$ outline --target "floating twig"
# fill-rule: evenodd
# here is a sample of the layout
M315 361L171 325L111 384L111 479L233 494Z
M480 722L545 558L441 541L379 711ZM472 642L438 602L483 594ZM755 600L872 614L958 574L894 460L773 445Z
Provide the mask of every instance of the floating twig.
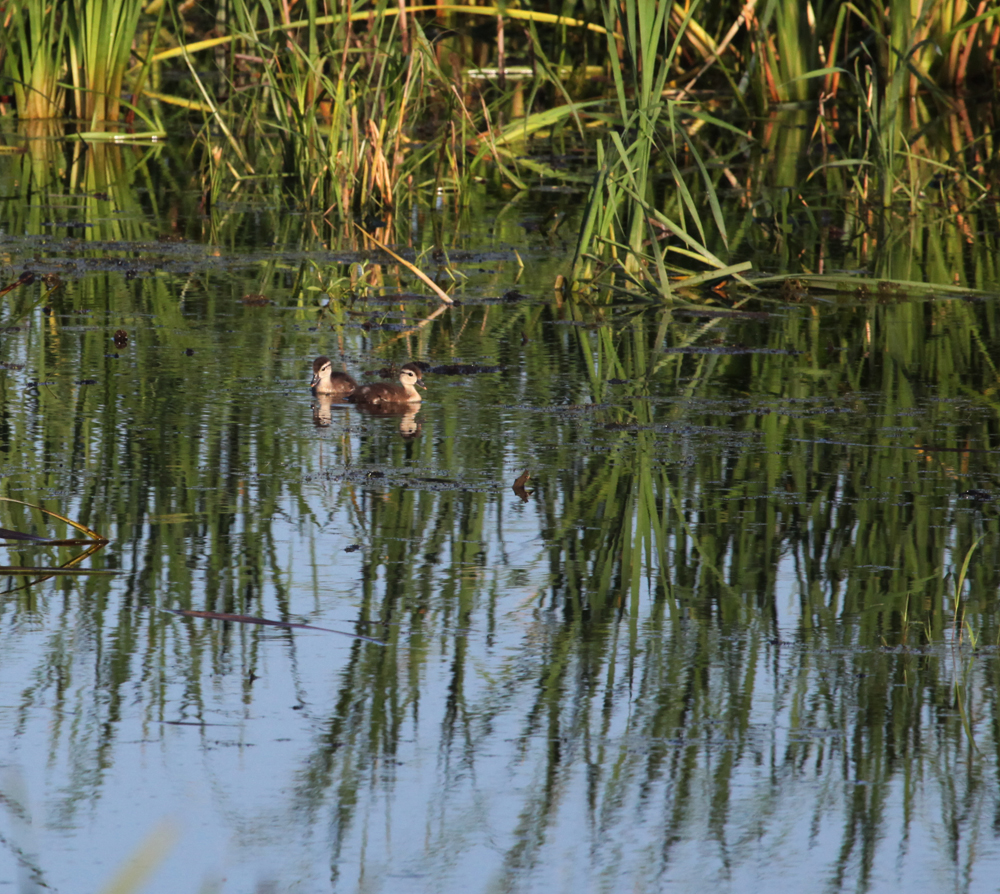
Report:
M206 611L175 609L163 609L163 611L182 616L277 627L289 629L294 628L334 633L382 646L389 645L383 641L368 636L311 625L298 623L279 621L237 614Z

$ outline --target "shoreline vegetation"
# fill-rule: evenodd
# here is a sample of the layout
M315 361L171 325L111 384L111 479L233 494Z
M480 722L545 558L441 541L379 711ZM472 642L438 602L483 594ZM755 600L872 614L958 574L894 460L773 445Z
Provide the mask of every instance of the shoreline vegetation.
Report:
M900 219L933 208L969 232L996 231L994 130L997 106L1000 10L979 4L848 3L710 2L701 3L583 2L569 7L436 5L213 2L172 6L160 0L49 3L29 0L2 4L0 112L30 129L61 118L62 134L90 143L185 139L192 181L206 208L224 198L280 194L334 223L368 219L388 221L382 241L397 241L391 222L396 209L443 196L459 205L477 183L516 193L543 184L584 194L568 284L577 293L685 300L685 289L749 285L752 263L730 256L748 224L782 233L796 214L820 230L827 205L838 205L834 240L884 241ZM904 281L870 265L871 287ZM722 209L734 199L746 214L743 224Z

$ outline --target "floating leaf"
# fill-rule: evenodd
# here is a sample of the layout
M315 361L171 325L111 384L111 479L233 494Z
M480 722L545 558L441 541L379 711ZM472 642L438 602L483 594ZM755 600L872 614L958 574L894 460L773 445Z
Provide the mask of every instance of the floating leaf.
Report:
M528 501L530 495L525 486L530 478L530 472L526 469L515 481L512 487L513 492L524 502Z
M239 300L246 306L265 306L271 303L270 299L266 295L258 293L248 293Z

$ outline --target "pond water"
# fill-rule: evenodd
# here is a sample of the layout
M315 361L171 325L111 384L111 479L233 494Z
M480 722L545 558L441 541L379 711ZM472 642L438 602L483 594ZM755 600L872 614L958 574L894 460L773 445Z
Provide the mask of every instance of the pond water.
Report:
M115 573L5 574L0 659L0 880L12 890L101 891L129 867L150 873L127 890L353 892L772 890L994 890L1000 871L998 521L998 304L995 297L933 292L705 292L670 306L554 292L573 245L530 226L554 206L579 207L580 196L537 196L516 207L485 196L460 213L445 204L413 212L411 248L462 303L445 308L405 271L354 253L352 239L290 208L223 207L200 219L195 196L147 192L133 176L29 195L5 220L0 245L12 282L27 268L36 278L4 296L0 357L0 494L63 514L110 541L78 562L84 547L10 542L6 565ZM309 393L311 362L321 353L366 382L391 363L427 362L425 399L415 414L375 415ZM15 503L0 503L1 527L48 537L75 537L70 527ZM310 627L276 627L173 614L172 609L244 615Z

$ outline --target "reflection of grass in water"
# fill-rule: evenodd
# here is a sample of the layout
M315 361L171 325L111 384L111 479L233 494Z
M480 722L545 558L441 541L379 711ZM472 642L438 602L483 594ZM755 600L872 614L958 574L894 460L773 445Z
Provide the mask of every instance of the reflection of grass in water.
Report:
M953 600L954 621L952 635L952 643L955 679L954 685L955 697L963 728L970 745L977 754L980 750L975 742L970 716L970 709L972 702L972 692L968 685L977 648L978 636L974 633L971 623L966 617L966 607L964 595L967 574L973 554L986 535L981 535L967 550L955 581ZM957 666L957 651L961 647L963 637L967 632L972 653L961 672Z
M100 894L133 894L142 890L149 877L166 858L175 845L180 833L173 822L163 821L135 848L127 860L119 867L111 881L100 889Z
M910 312L928 307L913 301L906 306L856 308L835 326L812 329L798 313L767 325L765 344L801 349L801 354L720 357L702 380L694 357L673 357L681 381L694 377L683 412L690 427L710 425L711 388L725 379L727 365L740 367L732 379L739 393L780 397L784 405L740 415L735 394L720 411L717 428L760 434L762 447L722 460L715 442L705 437L695 448L689 473L665 439L653 435L665 419L649 399L635 405L630 419L618 408L608 411L639 430L618 436L617 450L586 452L571 446L557 464L577 470L564 478L561 526L549 540L552 567L560 573L565 598L587 614L582 622L571 611L536 667L547 683L528 722L551 717L567 751L615 723L609 706L598 719L587 706L612 703L612 694L593 681L627 679L630 736L617 762L602 752L608 794L665 783L682 794L703 783L714 792L712 814L724 829L737 767L753 747L754 703L788 704L792 730L829 731L833 737L795 737L775 760L794 774L815 766L818 775L836 785L839 761L856 797L847 798L842 851L869 860L896 777L949 779L929 747L916 747L924 733L921 717L932 711L946 753L969 721L954 710L955 682L937 655L894 650L894 617L922 582L915 614L938 628L948 596L936 559L952 534L933 525L934 491L947 474L928 475L928 457L916 447L926 432L942 431L939 408L918 408L916 395L900 385L900 367L935 370L942 393L967 382L949 333L941 344L921 337ZM650 326L578 334L581 355L596 368L634 379L639 396L649 391L648 370L658 342L637 340L658 329ZM849 363L817 362L818 387L803 387L797 371L824 357L818 347L838 334L872 363L868 382L855 379L858 394L873 394L874 408L837 423L839 416L803 414L807 397L826 410L842 405L844 380L857 375ZM802 616L794 631L776 629L776 573L780 558L795 557ZM930 414L919 430L898 443L880 443L877 434L890 418ZM693 743L708 720L732 739L707 759ZM680 826L691 819L691 804L680 794L667 803L664 815ZM938 310L960 329L968 306L954 300ZM630 644L617 651L615 616L626 618ZM822 446L834 438L856 441L859 449L843 453ZM995 571L974 584L986 599L996 586ZM879 319L873 344L865 345L865 316ZM774 691L758 676L773 653ZM577 519L588 520L578 548L571 534ZM869 561L887 569L873 576L856 570ZM640 587L649 575L664 575L664 585ZM653 623L661 611L686 624ZM497 690L517 684L513 674L498 681ZM889 492L867 495L868 481ZM979 365L982 380L991 381L991 367ZM891 648L877 647L884 632Z
M760 388L774 382L775 393L794 398L794 383L805 383L797 369L803 362L798 357L822 358L824 334L801 329L796 318L770 328L768 343L784 349L782 354L733 355L663 354L639 337L639 333L658 335L651 345L660 344L658 328L637 326L615 334L604 328L595 338L579 330L582 354L590 368L595 396L605 394L604 382L613 375L630 381L640 396L671 364L678 368L672 378L686 382L685 393L689 401L714 384L731 378ZM928 341L920 331L919 319L911 318L911 311L924 306L910 302L892 308L872 309L875 327L856 324L868 314L862 307L845 319L843 332L855 346L841 355L841 362L823 364L818 390L834 407L842 403L841 388L863 393L876 384L858 376L851 354L884 357L886 406L876 415L875 420L909 412L925 414L914 404L915 395L891 372L898 362L915 369L935 369L942 379L937 388L943 398L962 383L964 374L955 366L955 348L968 342L968 332L976 333L978 324L966 318L969 306L960 300L949 303L948 316L960 325L946 327L948 335ZM609 493L616 492L614 521L607 524L603 539L616 544L610 555L619 555L619 545L629 559L650 554L669 556L664 545L673 542L679 533L674 526L661 532L651 520L666 518L663 507L681 505L674 495L681 485L668 483L674 476L652 471L648 459L656 455L653 432L665 422L649 400L634 403L634 412L610 411L613 423L638 429L621 436L621 448L602 476L594 480L586 506L577 506L567 519L592 513L600 502L606 516ZM884 502L861 501L850 516L862 527L858 531L809 535L840 540L837 560L845 572L853 565L886 564L879 554L885 545L874 531L885 527L887 517L895 519L885 534L894 551L915 558L927 554L927 531L919 524L914 527L892 508L894 496L890 493ZM697 518L702 522L684 521L690 542L700 549L706 535L712 542L731 527L727 522L722 529L701 526L718 513L720 517L759 516L753 490L732 476L753 476L756 470L742 461L725 473L712 467L717 463L710 452L694 461L699 471L692 480L717 480L721 476L728 481L726 505L714 506L703 497ZM925 448L922 451L918 433L908 450L893 446L881 451L876 445L869 460L875 465L865 472L894 491L920 479L919 464L938 461L949 455ZM824 416L812 417L810 427L819 427L811 438L804 417L797 422L793 404L761 415L748 414L749 431L756 431L777 452L790 436L822 453ZM779 464L770 459L766 463L766 494L782 488L785 476L793 493L808 494L818 485L810 482L816 473L795 453ZM791 545L799 539L800 522L780 521L780 515L766 526L780 525ZM807 527L821 522L823 501L817 496L808 501ZM906 614L906 593L910 590L902 578L891 590L900 594L899 610ZM740 547L741 555L770 555L771 548ZM858 605L876 606L885 602L884 596L857 599ZM616 539L623 527L632 540L626 547ZM989 376L992 366L989 356L983 354L981 368ZM866 345L866 331L877 330L876 344ZM634 587L640 578L633 570L626 577ZM716 548L701 550L709 562ZM838 474L854 477L849 464ZM920 577L934 579L929 565ZM800 516L804 509L787 508ZM924 612L917 612L919 624L923 622ZM648 507L661 507L655 516ZM603 457L591 462L602 465Z
M954 706L942 663L904 654L897 663L875 647L883 634L890 647L913 580L927 580L912 616L938 625L946 596L937 559L963 521L939 525L948 475L990 475L988 459L971 453L965 465L941 449L988 440L992 418L958 419L949 397L981 401L997 380L984 352L997 336L990 304L961 301L861 300L839 307L820 302L751 319L686 317L646 304L617 319L608 305L460 307L421 333L420 354L431 359L488 356L513 371L459 403L444 382L433 382L434 401L458 411L435 417L435 432L415 442L372 436L352 441L339 430L320 446L296 428L296 384L276 395L298 357L310 358L319 335L281 327L281 303L246 314L237 299L248 290L239 278L207 279L178 310L175 278L157 277L124 294L101 276L86 280L65 299L87 307L103 295L113 315L156 311L156 323L130 327L135 380L82 389L69 405L59 384L41 395L36 430L18 414L12 438L42 478L41 445L72 469L87 469L78 500L139 546L133 569L141 601L169 592L193 607L249 611L268 597L296 612L276 521L291 508L318 565L330 564L330 519L351 530L365 552L358 578L357 621L391 648L352 650L337 681L337 697L301 775L300 798L315 803L336 790L338 831L349 828L373 764L398 752L440 640L453 665L443 736L467 737L475 754L477 729L530 690L524 740L542 730L563 747L537 759L553 778L574 750L596 742L595 790L634 791L669 780L664 828L678 829L691 814L683 791L710 778L713 820L722 827L736 768L753 746L756 705L769 696L794 705L795 729L837 729L841 738L800 737L777 759L800 771L812 761L874 784L852 805L844 841L878 840L878 807L893 779L885 754L904 755L905 769L926 773L924 753L913 751L922 712ZM536 469L537 490L526 510L540 513L552 594L533 597L543 623L496 675L498 695L481 714L467 700L477 669L472 632L488 627L506 592L504 577L479 558L501 507L491 482L507 483L512 462ZM145 640L136 634L132 602L104 622L118 630L105 693L140 685L154 713L167 699L154 680L137 682L129 666L173 662L200 711L206 674L261 672L260 640L221 629L196 630L182 641L156 625ZM48 359L47 375L107 369L108 332L66 329ZM486 486L419 489L338 478L348 460L354 468L447 468L454 479ZM801 619L794 631L777 630L781 566L793 563ZM600 407L585 414L506 412L505 429L497 422L497 404L563 406L581 390ZM778 636L794 640L774 681L758 673ZM774 353L668 353L663 349L714 345L772 348ZM556 803L533 790L525 824L543 826ZM942 714L940 736L948 743L963 735L954 710ZM189 368L169 361L170 351L188 343L197 351ZM631 695L628 740L609 737ZM988 567L972 587L987 595L997 576ZM904 688L900 677L919 673L926 686ZM305 476L333 471L323 490ZM358 331L346 330L347 351L358 350ZM375 332L366 352L396 336ZM995 519L981 548L996 547ZM81 596L105 595L97 582ZM867 563L887 570L859 574ZM922 405L926 391L943 399Z

